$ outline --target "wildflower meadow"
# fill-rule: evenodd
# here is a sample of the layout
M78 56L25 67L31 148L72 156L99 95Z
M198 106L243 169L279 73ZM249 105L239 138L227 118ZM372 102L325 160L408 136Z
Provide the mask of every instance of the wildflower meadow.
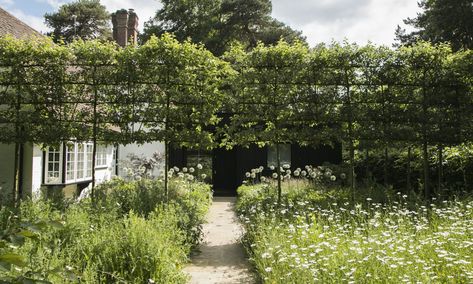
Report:
M277 190L274 178L265 178L260 182L249 181L238 190L239 195L238 210L246 231L243 242L263 283L473 283L473 200L469 198L442 200L433 199L428 205L414 196L391 190L375 184L368 185L358 191L354 201L349 190L336 181L344 177L336 176L330 169L304 170L304 176L300 176L303 170L299 169L292 175L288 175L288 169L280 168L285 175L283 179L283 196L281 204L277 204ZM333 181L332 186L323 180Z

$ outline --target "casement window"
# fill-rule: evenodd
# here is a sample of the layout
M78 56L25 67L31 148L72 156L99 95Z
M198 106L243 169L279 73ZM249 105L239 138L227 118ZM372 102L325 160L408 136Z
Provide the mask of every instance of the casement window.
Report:
M102 167L107 166L107 147L104 145L99 145L97 146L96 159L96 167Z
M92 144L88 143L67 143L66 146L66 184L75 183L90 180L92 177L91 165L89 165L88 161L92 156L92 152L88 153L89 149L93 149Z
M62 179L62 146L58 147L49 147L45 156L45 165L46 169L45 182L48 184L60 184Z
M289 144L279 144L280 164L281 166L286 165L291 165L291 145ZM270 167L272 166L277 167L277 148L274 144L274 146L270 146L268 147L267 158L267 166Z
M93 143L85 143L69 142L57 147L48 147L45 152L45 167L44 180L45 184L69 184L89 181L92 179L93 153ZM96 167L103 167L107 165L107 147L103 145L99 145L97 148L96 159Z

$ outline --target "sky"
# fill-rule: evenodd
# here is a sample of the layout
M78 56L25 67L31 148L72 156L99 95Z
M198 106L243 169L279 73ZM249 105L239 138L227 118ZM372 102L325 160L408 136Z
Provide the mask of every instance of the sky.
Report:
M394 38L394 32L398 24L402 26L402 20L408 17L415 17L419 10L416 0L273 0L273 17L287 24L293 28L302 31L308 42L312 46L322 42L341 41L345 40L362 44L369 42L380 45L392 45ZM58 7L63 4L74 0L0 0L0 6L39 31L44 32L50 31L44 23L43 17L44 13L57 11ZM134 8L140 19L140 30L143 26L142 23L149 19L161 5L158 0L104 0L100 2L106 6L110 13L123 8L127 9Z

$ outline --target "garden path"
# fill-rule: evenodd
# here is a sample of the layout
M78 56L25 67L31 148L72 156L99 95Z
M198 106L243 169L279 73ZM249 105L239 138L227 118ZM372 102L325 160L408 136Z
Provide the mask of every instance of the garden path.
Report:
M255 283L252 275L248 261L245 256L244 249L239 242L243 230L237 219L234 209L236 198L232 197L214 197L213 203L209 211L207 223L203 225L204 235L203 243L199 247L200 251L195 254L191 259L192 263L186 267L184 271L190 275L190 284L224 283L226 284L235 283Z

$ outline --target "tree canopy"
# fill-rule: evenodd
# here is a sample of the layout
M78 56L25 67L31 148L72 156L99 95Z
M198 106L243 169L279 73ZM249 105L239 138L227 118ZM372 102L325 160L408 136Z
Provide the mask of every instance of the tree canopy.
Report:
M401 45L406 44L411 44L419 40L429 41L434 43L449 42L454 50L469 49L473 48L473 0L423 0L417 4L423 11L414 18L409 18L404 20L405 24L413 27L416 30L410 33L406 33L406 30L398 26L396 33L396 39Z
M107 39L111 37L110 24L110 16L105 7L100 2L100 0L79 0L62 5L57 12L45 14L45 24L54 30L49 35L53 35L56 41L64 40L66 42L72 42L75 37L86 40L95 39Z
M181 41L189 38L196 43L202 43L212 52L217 55L221 55L233 43L237 41L250 48L255 48L258 42L269 44L275 44L282 38L289 42L305 40L299 31L294 30L283 23L271 17L272 6L270 0L206 0L202 1L192 0L180 0L176 1L162 0L163 8L158 10L154 18L145 23L145 29L141 38L144 42L152 35L160 35L167 32L172 33Z

